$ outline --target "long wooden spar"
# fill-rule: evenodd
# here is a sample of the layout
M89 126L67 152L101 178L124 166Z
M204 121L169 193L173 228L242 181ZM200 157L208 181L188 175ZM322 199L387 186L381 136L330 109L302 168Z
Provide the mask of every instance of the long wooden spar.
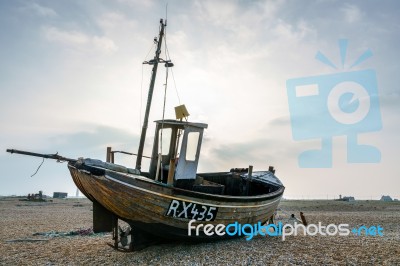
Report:
M73 159L65 157L58 155L58 153L54 154L44 154L36 153L25 151L18 150L14 149L7 149L6 152L8 152L12 154L14 153L19 154L31 156L44 158L49 159L53 159L58 161L62 161L75 162L78 160L74 159Z

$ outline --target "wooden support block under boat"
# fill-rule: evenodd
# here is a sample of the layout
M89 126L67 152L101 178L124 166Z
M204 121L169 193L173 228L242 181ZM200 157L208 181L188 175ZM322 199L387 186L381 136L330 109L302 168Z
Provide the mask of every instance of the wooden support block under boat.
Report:
M93 201L93 231L94 233L107 232L111 232L112 230L112 224L113 214L96 201Z

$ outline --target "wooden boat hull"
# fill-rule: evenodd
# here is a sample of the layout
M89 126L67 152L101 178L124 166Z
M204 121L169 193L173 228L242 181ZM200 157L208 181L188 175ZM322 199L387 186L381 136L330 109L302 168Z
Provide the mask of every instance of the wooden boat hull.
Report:
M267 195L251 196L246 197L238 196L216 195L186 190L170 186L150 179L143 176L118 172L99 168L97 173L83 169L79 169L72 164L67 165L75 183L82 193L91 200L96 202L135 228L151 234L161 238L200 241L222 239L219 235L207 236L201 229L196 237L194 230L189 237L188 232L188 223L191 219L190 208L187 206L208 208L208 212L203 214L202 221L197 221L196 224L202 223L215 225L220 224L228 225L237 222L241 224L251 224L264 223L272 216L278 205L284 190L283 186L276 191ZM172 216L171 204L178 202L186 204L187 211L181 209Z

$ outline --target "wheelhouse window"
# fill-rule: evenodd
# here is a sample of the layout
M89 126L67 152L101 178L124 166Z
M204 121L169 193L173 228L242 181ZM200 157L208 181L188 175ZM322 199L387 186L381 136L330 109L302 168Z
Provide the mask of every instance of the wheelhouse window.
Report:
M186 159L188 161L195 161L199 142L200 133L198 132L189 132L188 135L187 140Z
M170 128L164 128L159 130L159 152L163 155L169 155L171 137L172 133L172 129Z

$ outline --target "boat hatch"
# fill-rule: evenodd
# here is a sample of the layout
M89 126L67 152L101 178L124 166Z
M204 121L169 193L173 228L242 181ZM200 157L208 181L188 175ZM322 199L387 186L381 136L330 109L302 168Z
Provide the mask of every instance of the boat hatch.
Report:
M196 175L202 141L204 129L207 128L207 124L186 122L174 120L160 120L156 122L156 128L151 161L149 170L150 178L159 180L166 183L169 174L174 180L185 179L195 179ZM160 153L161 158L158 157Z

